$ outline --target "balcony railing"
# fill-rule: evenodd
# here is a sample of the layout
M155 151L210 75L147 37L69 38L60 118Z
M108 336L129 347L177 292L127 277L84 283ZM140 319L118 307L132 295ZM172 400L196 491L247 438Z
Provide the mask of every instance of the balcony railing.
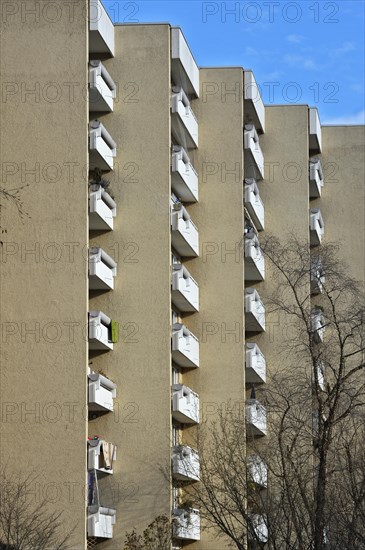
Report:
M248 399L246 406L246 418L247 432L249 436L265 436L267 432L267 428L266 411L265 407L261 404L255 399Z
M199 423L199 395L186 386L181 384L174 384L172 387L172 417L177 421L183 424L195 424Z
M89 111L94 112L109 112L113 111L113 101L116 96L116 85L104 65L100 60L91 60L89 66Z
M114 383L106 377L98 373L93 372L88 375L88 411L97 412L113 411L113 402L116 397L116 384Z
M309 180L310 198L320 198L322 189L324 182L323 173L321 163L319 159L313 159L309 161Z
M267 487L268 470L267 466L260 456L256 455L248 456L247 463L247 471L249 480L255 483L258 487L265 488Z
M323 424L327 421L328 417L325 413L320 414L318 410L314 410L313 412L312 410L312 434L313 442L318 442L319 433L323 430Z
M96 247L91 247L89 251L89 290L107 290L114 289L114 278L117 273L117 264L103 249Z
M264 178L264 157L259 142L259 138L256 129L254 125L245 125L244 130L244 136L245 178L252 178L256 180L260 180Z
M314 309L311 313L310 324L311 322L311 330L315 343L319 343L323 342L324 338L325 328L325 319L322 310L318 309Z
M172 246L181 257L197 257L199 254L199 236L198 229L191 220L190 216L184 206L180 203L175 203L171 213L171 238Z
M113 463L116 459L116 455L117 447L113 444L100 439L89 439L88 442L88 470L96 470L103 473L108 474L113 474Z
M114 33L114 25L100 0L90 0L89 27L89 51L91 54L102 53L113 57L115 52Z
M245 122L248 124L253 124L260 132L264 133L265 129L265 109L258 86L257 85L253 72L249 70L244 70L244 88L245 110Z
M309 108L309 119L308 123L309 127L309 149L311 152L311 154L316 154L321 153L322 149L322 144L321 125L319 117L317 108Z
M248 332L260 332L265 330L265 308L256 289L252 288L248 288L245 292L245 330Z
M310 245L315 246L320 245L324 234L324 224L320 209L316 208L310 209L310 221L309 225L310 233Z
M200 540L200 517L199 510L195 509L177 508L173 510L172 519L173 517L173 535L175 539L182 540Z
M188 149L194 148L198 148L198 122L192 109L188 98L182 88L176 86L172 88L171 108L172 114L172 133L176 140L183 146Z
M172 360L178 365L182 367L199 367L199 342L196 336L192 333L183 325L179 323L175 323L172 328Z
M87 519L87 533L88 537L92 537L104 539L111 539L113 536L113 526L116 522L116 511L114 507L113 497L111 497L110 491L106 490L101 479L99 479L100 472L95 469L88 471L88 500ZM105 474L100 474L105 478L106 478Z
M323 392L325 388L325 363L321 360L317 360L315 367L314 365L313 380L313 384L315 385L317 380L318 386L320 388Z
M116 522L116 510L114 509L100 506L100 507L90 506L88 507L87 528L87 533L88 537L93 537L98 538L109 539L113 538L113 526Z
M112 320L101 311L89 311L89 350L113 350L113 344L118 341L118 332L119 328L117 322Z
M247 178L244 183L245 183L245 206L251 217L258 231L262 231L264 228L264 206L262 201L260 197L259 190L255 179L251 179Z
M324 288L325 280L325 275L323 267L320 258L316 258L312 263L311 268L311 294L316 295L322 293Z
M257 344L253 343L246 343L245 361L246 383L251 384L261 384L266 382L266 361L264 356Z
M266 543L268 540L268 530L267 521L265 517L261 515L257 514L250 514L250 523L252 527L253 532L248 531L248 540L257 542L257 538L261 543Z
M116 143L101 122L97 120L94 120L89 123L89 166L91 170L97 168L108 171L113 169L114 158L116 155Z
M200 464L199 455L197 451L190 447L185 445L178 445L173 447L172 456L172 474L174 479L185 481L200 481Z
M194 59L187 43L180 28L171 28L171 72L172 80L176 86L183 88L187 93L199 97L199 70Z
M260 247L259 242L256 236L250 238L244 237L244 253L245 281L260 281L264 280L265 276L265 261L264 256Z
M183 147L174 145L172 150L171 171L172 169L171 180L172 189L182 202L196 202L198 199L198 176L184 148Z
M183 264L173 264L172 279L172 303L182 312L190 312L199 311L199 287L197 283L190 274Z
M95 190L92 189L89 196L89 230L113 230L113 219L116 215L116 203L102 187L95 185Z

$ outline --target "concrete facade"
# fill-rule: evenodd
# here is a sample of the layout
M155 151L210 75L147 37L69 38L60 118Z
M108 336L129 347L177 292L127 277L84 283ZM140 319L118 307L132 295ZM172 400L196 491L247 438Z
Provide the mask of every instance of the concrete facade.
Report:
M64 11L56 26L48 25L42 16L17 13L2 18L1 45L2 100L0 104L1 129L0 144L2 175L1 188L18 195L24 207L15 199L2 200L1 219L2 237L1 286L0 290L2 338L1 347L1 390L2 412L1 435L1 467L15 475L19 472L33 476L34 501L40 503L45 497L51 509L63 512L64 531L68 532L75 526L74 539L83 542L86 536L85 509L86 457L85 451L87 394L86 390L87 340L84 333L87 322L87 264L81 252L88 244L87 177L88 148L87 142L88 103L82 95L80 83L87 85L87 22L81 1L76 7L72 22ZM70 99L68 83L76 83L74 98Z
M243 180L257 174L257 187L265 207L265 232L280 236L291 230L309 247L309 208L320 207L325 223L325 240L337 241L341 227L341 252L354 277L364 281L364 127L322 127L322 154L309 151L308 105L273 106L265 108L266 122L260 127L260 110L246 95L245 77L249 72L239 67L198 69L181 32L167 24L113 25L114 50L109 52L99 37L91 53L86 0L79 0L71 22L68 11L53 26L47 25L42 10L36 20L19 12L7 15L0 41L3 85L0 118L1 189L18 189L22 205L15 197L1 203L1 357L1 466L13 473L35 472L39 477L39 495L47 499L51 510L63 511L63 532L76 528L72 536L73 549L122 548L126 532L141 531L159 515L169 515L187 496L171 476L171 448L175 445L194 445L197 424L176 420L171 413L171 386L182 384L200 395L200 421L213 418L219 408L234 402L244 409L253 385L245 379L245 343L257 343L266 358L270 382L270 365L277 366L288 319L267 314L265 331L245 327L244 295L247 288L256 288L264 304L276 285L267 266L264 280L248 280L244 265L245 221L249 221ZM93 228L89 219L88 190L88 122L99 119L117 145L112 170L102 169L117 208L112 230ZM98 472L100 505L117 511L111 536L90 535L85 490L88 482L87 437L97 436L118 446L112 473ZM112 112L94 110L87 100L88 60L100 60L116 86ZM181 199L175 191L171 168L172 146L183 146L199 179L199 200ZM199 311L181 309L172 303L171 272L179 261L199 285ZM113 290L89 287L87 249L98 246L118 264ZM172 242L171 217L183 206L199 232L199 255L180 253ZM101 311L119 324L119 341L108 338L109 349L91 349L88 339L88 311ZM113 412L88 410L88 377L91 372L104 376L116 386ZM199 339L199 366L183 364L171 350L171 335L178 322ZM190 108L198 121L199 143L196 148L184 125L195 124L193 115L173 129L171 111L175 86L183 87L186 114ZM321 158L325 182L321 198L309 200L308 161L313 156ZM202 528L199 539L175 540L174 548L185 546L205 550L222 550L229 545ZM247 148L244 136L253 123L264 158L265 175L261 178ZM100 36L110 33L110 20L103 20Z

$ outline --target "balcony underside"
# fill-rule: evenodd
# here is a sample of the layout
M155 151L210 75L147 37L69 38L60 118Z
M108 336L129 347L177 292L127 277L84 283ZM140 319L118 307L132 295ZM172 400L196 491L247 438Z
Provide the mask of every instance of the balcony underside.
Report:
M264 326L264 321L260 319L260 316L256 316L251 312L246 312L245 315L245 328L246 332L260 332L264 331L265 325Z
M193 303L182 291L178 290L173 290L171 294L172 302L181 312L195 312L199 310L199 303Z

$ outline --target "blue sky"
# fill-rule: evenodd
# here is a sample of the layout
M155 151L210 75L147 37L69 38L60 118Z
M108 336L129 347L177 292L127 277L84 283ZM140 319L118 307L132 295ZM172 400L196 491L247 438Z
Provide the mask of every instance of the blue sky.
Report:
M182 28L199 66L240 66L253 69L266 104L289 103L307 103L319 108L321 120L323 124L363 124L365 119L364 102L364 54L365 0L316 1L312 0L289 1L283 0L252 0L222 2L184 1L153 1L103 0L114 22L169 22Z

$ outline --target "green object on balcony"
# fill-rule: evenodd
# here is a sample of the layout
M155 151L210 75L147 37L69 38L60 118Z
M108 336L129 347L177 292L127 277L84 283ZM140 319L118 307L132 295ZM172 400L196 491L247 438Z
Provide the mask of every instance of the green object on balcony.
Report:
M111 339L112 343L118 343L119 339L119 322L112 320L111 323Z

